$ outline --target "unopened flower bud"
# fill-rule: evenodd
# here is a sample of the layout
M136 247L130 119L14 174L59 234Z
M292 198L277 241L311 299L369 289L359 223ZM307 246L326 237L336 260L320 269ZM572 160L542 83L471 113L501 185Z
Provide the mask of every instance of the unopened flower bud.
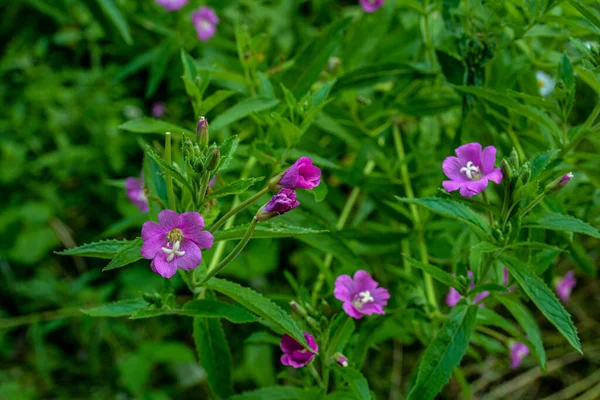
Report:
M512 169L509 163L506 159L503 159L500 166L502 173L503 178L506 179L506 182L510 182L512 178Z
M334 358L339 365L343 367L348 367L349 363L348 360L343 354L339 353L335 353L334 356Z
M259 221L265 221L285 213L297 207L300 203L296 199L296 192L290 189L281 189L277 194L273 196L269 202L257 213L256 218Z
M516 169L518 169L520 165L519 157L517 152L515 148L513 148L510 154L510 158L509 159L511 163L512 166Z
M558 178L548 185L546 187L546 192L549 193L553 193L561 189L573 178L574 174L571 172L568 173L563 175L562 177Z
M216 147L212 152L209 157L207 164L207 169L210 171L214 171L218 167L220 160L220 151L218 147Z
M297 301L292 300L289 304L298 314L304 317L307 315L307 312L305 308L296 302Z
M520 179L522 180L523 184L527 184L529 181L531 176L531 172L530 169L525 169L520 175Z
M208 122L203 115L199 120L197 125L196 138L198 143L202 149L208 147L209 139Z

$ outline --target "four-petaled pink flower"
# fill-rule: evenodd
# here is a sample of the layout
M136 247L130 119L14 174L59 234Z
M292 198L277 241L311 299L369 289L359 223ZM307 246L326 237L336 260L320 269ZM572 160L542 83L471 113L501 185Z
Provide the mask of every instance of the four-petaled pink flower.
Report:
M301 203L296 198L296 194L294 190L284 188L274 195L271 199L260 211L257 215L257 219L261 221L268 220L285 213L297 207Z
M194 12L192 16L192 21L196 29L198 38L202 41L206 42L215 35L216 31L216 25L218 24L219 20L215 12L212 8L206 7L201 7L198 11Z
M511 363L510 368L515 369L520 365L522 361L530 352L529 348L525 344L520 342L516 342L511 345L510 350Z
M309 346L314 352L307 349L286 333L281 339L280 348L284 353L281 357L280 361L285 365L295 368L299 368L304 366L310 362L314 357L319 348L315 341L314 337L307 332L304 332L304 336Z
M565 302L569 300L572 290L576 284L576 279L573 270L569 270L563 277L558 280L555 286L556 291L559 297Z
M149 206L147 197L145 193L143 180L142 178L128 177L125 181L126 193L130 201L134 204L143 212L149 212Z
M168 11L174 11L179 9L186 5L188 2L188 0L156 0L156 3L160 5L165 9Z
M371 13L376 11L384 5L385 1L386 0L360 0L361 5L364 11L368 13Z
M446 296L445 301L448 306L453 307L464 297L453 287L450 287L449 291ZM477 294L473 301L473 305L478 303L485 298L489 296L489 291L484 291ZM473 275L472 271L466 271L469 278L473 279ZM475 282L472 281L469 288L471 289L475 286ZM484 303L480 303L480 307L484 307Z
M158 216L159 223L152 221L144 222L141 233L144 242L141 249L142 256L147 259L152 259L151 267L153 271L166 278L171 278L176 272L178 267L185 270L195 269L202 262L202 254L200 249L208 249L212 247L214 238L210 232L202 230L204 226L204 221L201 215L195 212L186 212L181 215L171 210L162 210Z
M317 167L312 165L312 159L308 157L304 156L298 159L295 163L286 170L278 184L279 187L290 189L296 189L298 188L311 190L320 184L321 174L321 170Z
M334 296L339 300L343 302L343 310L350 316L356 319L360 319L363 315L380 314L385 314L383 307L385 307L390 296L388 290L384 288L378 287L378 282L373 279L369 273L363 270L360 270L355 273L353 278L348 275L342 275L337 278L335 282Z
M471 197L483 191L488 185L489 180L499 184L502 179L502 173L500 168L494 168L496 157L496 148L493 146L488 146L482 152L482 146L478 143L474 142L461 146L455 150L457 157L451 156L446 158L442 165L443 173L450 179L442 182L444 189L448 192L456 191L460 189L460 194L465 197Z

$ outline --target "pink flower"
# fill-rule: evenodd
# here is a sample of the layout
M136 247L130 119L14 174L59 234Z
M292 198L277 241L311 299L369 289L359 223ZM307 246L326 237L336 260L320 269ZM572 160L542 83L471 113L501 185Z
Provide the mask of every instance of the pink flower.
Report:
M151 267L154 272L166 278L172 277L176 272L178 267L185 270L191 270L197 267L202 262L202 254L200 249L208 249L212 247L214 238L210 232L202 230L204 226L204 221L201 215L195 212L186 212L181 215L171 210L162 210L158 216L159 223L152 221L144 222L141 233L144 242L141 249L142 256L147 259L152 259Z
M376 11L384 5L385 1L386 0L360 0L361 5L364 11L368 13L371 13Z
M196 29L198 38L202 41L205 42L214 36L216 32L216 26L219 21L219 19L213 9L208 7L201 7L198 11L194 12L192 16L192 21Z
M360 319L363 315L380 314L385 314L384 309L390 296L387 289L378 287L379 284L373 279L369 273L363 270L358 270L352 279L349 275L342 275L337 278L334 284L334 296L339 300L343 302L343 310L350 316L356 319Z
M188 0L156 0L156 3L162 6L165 10L170 11L174 11L179 9L186 5L188 2Z
M565 185L567 183L573 178L574 174L571 172L570 172L566 174L560 179L559 184Z
M499 184L502 179L502 173L500 168L494 168L496 157L496 148L492 146L487 147L482 151L481 144L473 142L459 147L456 150L457 157L450 156L445 159L442 165L443 172L450 179L442 182L444 189L448 192L456 191L460 189L460 194L465 197L471 197L483 191L488 185L489 180Z
M334 356L334 358L339 365L345 368L346 367L348 367L349 363L348 359L342 354L340 353L335 353Z
M455 288L451 287L445 299L446 304L451 307L454 307L463 297ZM489 291L484 291L477 294L474 299L472 304L476 304L485 298L489 296ZM468 271L467 274L469 278L473 279L473 275L472 271ZM469 288L471 289L475 286L475 282L472 281ZM480 307L484 307L484 303L480 303Z
M285 213L297 207L301 203L296 200L296 194L294 190L283 188L277 194L273 196L269 202L263 207L257 215L257 219L261 221L268 220Z
M522 361L530 352L529 348L525 344L520 342L517 342L512 344L510 348L511 366L512 369L516 369L520 365Z
M310 362L316 354L305 348L288 334L285 334L280 341L280 348L284 353L281 357L280 361L285 365L295 368L299 368L304 366ZM304 336L309 346L314 352L318 352L318 346L315 341L314 337L307 332L304 332Z
M155 118L160 118L165 115L166 107L164 102L163 102L154 102L152 106L152 116Z
M556 291L559 297L565 302L569 301L570 296L572 291L576 284L576 280L574 275L574 271L570 270L563 277L558 280L555 286Z
M290 189L296 189L298 188L311 190L320 184L321 174L321 170L317 167L312 165L312 159L308 157L304 156L298 159L295 163L286 170L278 184L279 187Z
M149 211L148 200L145 193L143 180L142 178L128 177L125 181L126 193L130 201L138 207L144 213Z

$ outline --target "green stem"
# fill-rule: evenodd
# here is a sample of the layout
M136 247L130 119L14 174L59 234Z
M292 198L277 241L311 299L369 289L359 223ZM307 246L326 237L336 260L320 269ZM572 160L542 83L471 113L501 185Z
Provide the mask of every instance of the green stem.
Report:
M230 217L236 214L247 207L253 203L269 191L269 187L267 186L260 191L243 202L234 207L220 219L211 227L210 232L213 233L219 229Z
M517 151L520 160L524 160L526 159L525 154L518 138L511 127L508 127L507 131L515 148Z
M308 368L314 378L317 382L320 387L324 389L325 389L324 386L323 382L320 377L314 366L314 364L315 363L311 362L308 364Z
M422 262L428 264L429 262L427 249L424 237L424 231L419 212L415 204L410 204L409 207L413 217L413 221L418 233L419 249ZM428 273L423 272L427 297L430 304L434 309L438 309L432 278ZM415 198L411 183L407 165L403 162L400 167L401 176L404 183L405 191L407 197L412 199ZM406 156L398 125L394 123L393 128L393 136L399 159L404 160Z
M520 214L521 217L525 215L541 202L546 195L546 192L544 191L523 209Z
M600 113L600 99L591 113L583 125L581 129L583 133L590 129L591 126L596 119Z
M335 226L336 231L342 230L360 194L360 187L355 187L351 192L341 213ZM323 265L314 287L312 295L312 303L315 307L319 296L318 295L323 285L334 257L331 253L327 253L324 259ZM369 159L363 171L365 175L369 175L373 170L375 166L375 162Z
M166 178L167 192L169 208L174 211L177 211L176 207L174 191L173 182L173 178L167 174ZM172 166L172 158L171 133L166 131L165 138L165 160L166 164L170 167Z
M228 256L220 263L215 267L209 270L207 274L200 283L200 285L205 284L208 280L214 276L222 270L239 255L244 248L247 244L251 237L254 231L258 221L255 217L253 219L249 227L244 236Z
M198 207L201 207L204 201L208 187L208 186L210 179L210 172L207 171L206 170L202 176L200 187L198 194Z
M494 222L494 217L492 211L489 210L487 211L490 225L490 229L491 227L493 230ZM481 192L484 202L489 205L490 203L489 201L486 193L485 190Z

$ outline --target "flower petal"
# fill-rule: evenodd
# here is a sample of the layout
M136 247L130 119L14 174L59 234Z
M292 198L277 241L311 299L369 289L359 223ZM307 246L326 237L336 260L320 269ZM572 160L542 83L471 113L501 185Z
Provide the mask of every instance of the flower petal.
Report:
M300 344L288 334L284 334L281 339L280 344L280 349L285 353L291 353L296 350L300 350L302 349L302 345Z
M352 303L348 301L349 302L344 302L343 307L343 308L346 313L346 314L355 319L359 319L362 318L362 314L357 310L355 308L352 304Z
M159 222L162 228L167 232L171 230L176 228L180 228L183 224L183 220L179 214L171 210L162 210L158 215Z
M493 146L487 146L483 151L481 158L481 171L483 175L490 173L494 169L494 165L496 161L496 155L497 149Z
M182 256L176 256L173 261L176 261L179 267L185 270L191 270L197 267L201 264L202 259L202 255L199 247L193 241L184 239L181 243L180 251L184 251L186 253Z
M165 278L170 278L174 276L177 271L177 265L175 260L168 262L166 258L166 254L160 250L156 255L151 265L152 270L160 275Z
M378 284L367 271L363 270L359 270L354 274L354 278L355 288L356 292L360 292L368 290L369 291L373 291L378 285Z
M448 192L450 192L458 190L464 185L464 182L452 181L443 181L442 184L443 188Z
M334 284L334 296L339 300L343 302L351 301L356 292L355 287L354 281L352 279L349 275L340 275L336 280Z
M160 250L161 252L161 247L166 247L167 243L165 236L161 235L157 235L145 240L141 248L141 254L144 258L149 259L153 259Z
M445 301L448 306L453 307L462 299L462 296L455 288L451 287L447 295L446 296Z
M313 336L308 333L309 332L304 332L304 336L309 346L313 351L318 352L319 347L318 346Z
M451 156L445 159L442 164L442 169L444 173L448 178L452 180L461 182L469 180L464 173L459 170L465 166L457 157Z
M481 167L482 149L480 144L476 142L463 145L456 149L456 153L460 161L464 166L470 161L476 166Z
M477 194L484 190L488 186L488 181L486 177L482 177L481 179L477 181L465 182L460 189L460 194L465 197L472 197Z
M502 173L500 168L494 168L496 169L492 169L492 171L484 176L484 178L485 178L492 181L497 184L501 184L500 183L503 177Z

